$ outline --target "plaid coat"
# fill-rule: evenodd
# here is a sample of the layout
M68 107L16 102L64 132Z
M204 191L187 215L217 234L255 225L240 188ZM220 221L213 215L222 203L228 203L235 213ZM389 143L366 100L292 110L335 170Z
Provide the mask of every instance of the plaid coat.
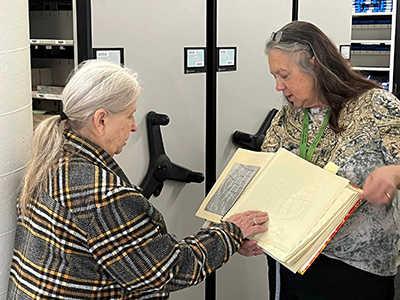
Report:
M167 299L170 291L178 290L199 283L207 276L226 262L242 243L242 235L240 229L232 223L224 222L179 241L167 231L162 215L151 205L129 181L116 162L108 153L86 139L71 132L66 132L66 142L64 146L64 155L49 173L48 191L38 199L32 199L29 209L31 213L23 219L19 217L17 228L7 299Z

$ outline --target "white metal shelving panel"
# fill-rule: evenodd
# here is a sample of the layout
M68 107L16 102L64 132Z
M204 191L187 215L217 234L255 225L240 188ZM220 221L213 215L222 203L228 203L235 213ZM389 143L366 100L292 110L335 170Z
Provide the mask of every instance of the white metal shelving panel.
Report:
M386 72L388 77L388 86L389 91L393 91L394 69L394 57L395 51L394 47L395 45L396 31L395 33L396 26L396 22L397 0L388 1L389 5L387 10L391 10L393 11L378 12L374 12L370 11L368 12L356 13L354 6L355 1L353 1L352 19L364 20L369 18L373 19L375 17L381 18L387 16L391 17L391 23L390 40L385 39L379 40L372 36L370 40L366 39L361 40L357 39L353 39L351 42L352 44L375 45L382 45L382 44L390 46L389 61L389 67L383 67L385 66L380 67L374 66L376 63L376 61L371 61L371 66L361 66L353 67L353 69L367 72ZM374 55L369 55L370 59L373 59ZM372 2L368 4L372 6ZM359 55L358 51L356 54ZM384 85L387 85L385 82ZM376 57L377 59L380 57Z

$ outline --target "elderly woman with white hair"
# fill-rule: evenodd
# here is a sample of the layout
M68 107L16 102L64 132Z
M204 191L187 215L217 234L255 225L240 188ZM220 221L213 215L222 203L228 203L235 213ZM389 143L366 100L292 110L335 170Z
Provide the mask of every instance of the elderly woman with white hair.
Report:
M79 65L63 91L63 113L42 121L35 129L31 154L18 203L18 222L7 299L167 299L170 292L197 284L228 261L250 234L265 231L265 227L255 224L254 219L261 225L269 219L265 212L251 211L233 216L226 221L212 226L182 240L178 240L168 232L161 213L144 198L137 187L130 182L112 156L121 152L131 132L138 130L134 116L140 91L136 76L130 69L108 62L92 60Z

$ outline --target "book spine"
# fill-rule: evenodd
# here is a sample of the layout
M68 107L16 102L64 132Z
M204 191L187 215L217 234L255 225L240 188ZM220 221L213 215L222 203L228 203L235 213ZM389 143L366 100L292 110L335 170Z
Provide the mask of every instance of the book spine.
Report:
M309 263L303 268L298 271L299 274L303 275L324 249L329 242L341 227L349 217L359 205L362 201L362 199L360 198L351 209L342 221L332 233L328 238L326 242L325 242L317 253Z

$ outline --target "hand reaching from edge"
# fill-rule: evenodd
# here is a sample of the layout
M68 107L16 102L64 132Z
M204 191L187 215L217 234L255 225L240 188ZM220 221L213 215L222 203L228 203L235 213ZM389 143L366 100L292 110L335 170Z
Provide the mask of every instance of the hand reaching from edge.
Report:
M394 165L379 167L369 174L363 186L363 191L360 195L361 198L365 199L369 202L376 205L391 205L393 199L397 194L397 189L400 184L400 166Z
M264 254L263 250L261 248L257 243L257 241L253 240L244 240L244 241L241 247L239 248L238 253L244 256L252 256Z

